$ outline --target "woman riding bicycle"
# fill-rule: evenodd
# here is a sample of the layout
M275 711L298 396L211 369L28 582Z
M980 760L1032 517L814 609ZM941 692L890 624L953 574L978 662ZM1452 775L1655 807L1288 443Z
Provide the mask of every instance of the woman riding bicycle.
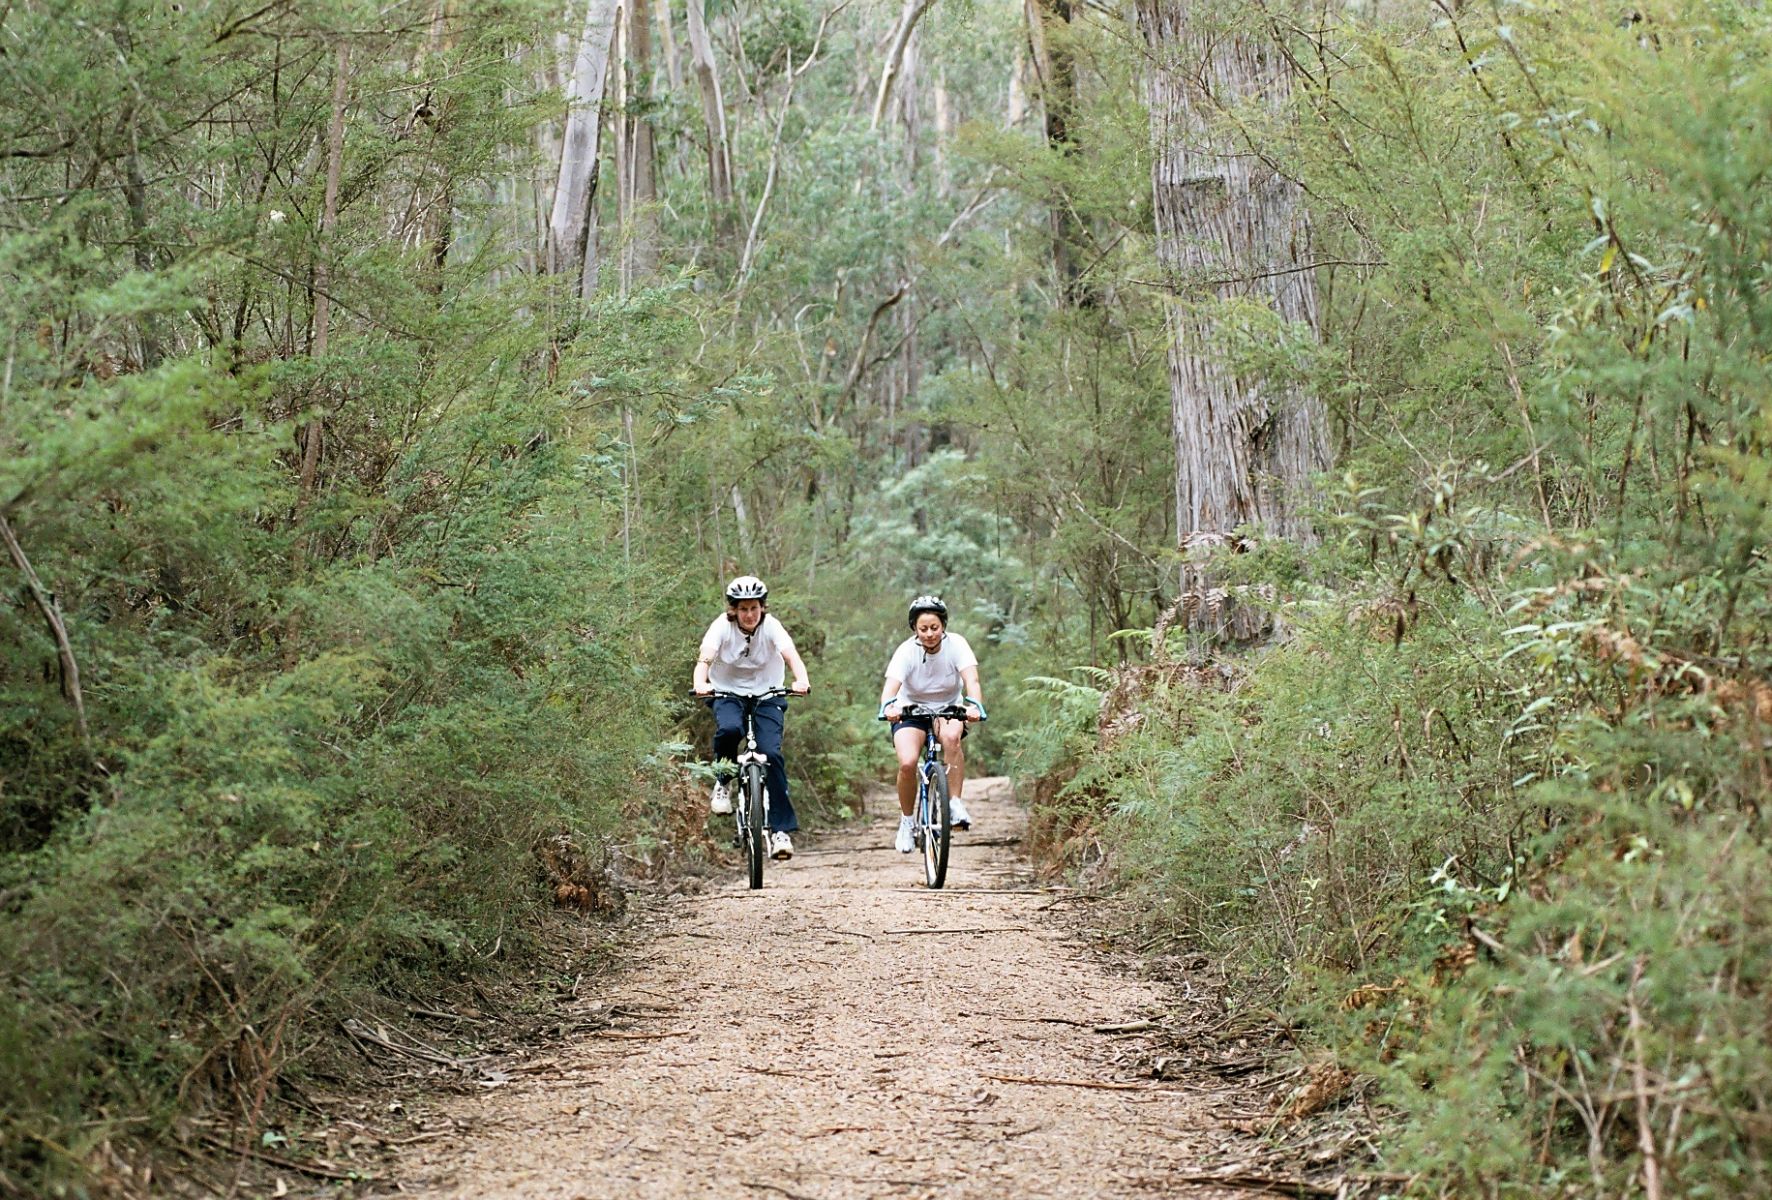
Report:
M755 697L782 688L786 668L793 672L792 693L805 696L810 690L806 669L792 639L779 620L766 612L767 586L755 576L734 578L724 591L728 610L712 622L702 640L694 670L693 689L697 696L709 697L716 727L713 742L716 779L710 799L711 811L722 814L733 811L728 782L744 725L744 703L716 692ZM753 703L757 749L767 757L769 854L780 861L794 854L790 834L798 829L781 752L785 701L774 697Z
M948 768L951 826L969 830L972 821L961 800L965 774L962 744L969 723L985 719L976 657L964 637L947 631L948 608L937 595L919 595L909 606L909 622L913 635L896 648L888 664L881 699L881 713L891 724L891 734L898 760L897 791L901 815L894 846L903 854L914 850L913 812L916 798L918 761L926 738L933 733L941 743ZM936 707L963 704L969 710L966 721L903 714L905 704Z

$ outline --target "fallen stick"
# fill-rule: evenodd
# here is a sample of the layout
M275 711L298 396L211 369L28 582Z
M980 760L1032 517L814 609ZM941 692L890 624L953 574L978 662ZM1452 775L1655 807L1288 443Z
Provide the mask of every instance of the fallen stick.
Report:
M1001 1016L997 1019L1011 1022L1030 1023L1047 1023L1058 1024L1081 1028L1092 1027L1089 1022L1054 1016L1026 1017Z
M1122 1034L1142 1032L1158 1029L1159 1025L1155 1022L1148 1020L1140 1020L1131 1022L1119 1024L1098 1025L1092 1027L1092 1032L1104 1034Z
M793 1200L813 1200L813 1198L792 1191L784 1187L771 1183L759 1181L743 1180L742 1185L746 1187L776 1192Z
M941 928L908 928L883 930L884 934L891 935L962 934L975 934L1009 932L1032 932L1026 927L945 927Z
M345 1031L353 1037L420 1060L458 1068L484 1061L490 1056L455 1057L447 1055L421 1044L406 1046L393 1041L384 1033L379 1033L355 1018L347 1018L341 1024Z
M1059 896L1047 904L1040 907L1037 911L1046 911L1064 902L1084 902L1098 900L1102 898L1093 894L1072 893Z
M984 1078L1002 1082L1017 1083L1029 1085L1073 1087L1100 1090L1125 1091L1148 1091L1155 1090L1147 1084L1137 1083L1115 1082L985 1074Z
M471 1017L456 1013L419 1007L408 1006L407 1011L411 1015L456 1021L483 1022L485 1018Z
M1305 1180L1263 1176L1239 1173L1230 1175L1200 1174L1173 1176L1181 1182L1217 1184L1221 1186L1256 1190L1294 1197L1323 1197L1332 1200L1341 1194L1341 1187L1327 1187Z
M344 1181L374 1181L377 1177L358 1172L341 1170L332 1166L300 1161L273 1154L256 1148L232 1146L213 1134L203 1134L200 1139L216 1150L258 1160L268 1164L320 1178Z
M622 1040L658 1040L689 1035L695 1031L687 1030L652 1032L626 1031L611 1029L602 1029L594 1032L593 1036Z

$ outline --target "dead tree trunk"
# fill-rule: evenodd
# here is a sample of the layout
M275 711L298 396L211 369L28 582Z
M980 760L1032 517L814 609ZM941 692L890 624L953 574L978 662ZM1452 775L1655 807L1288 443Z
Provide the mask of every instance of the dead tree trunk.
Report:
M1310 231L1300 189L1233 132L1226 117L1254 105L1271 113L1283 112L1291 92L1290 64L1266 30L1225 28L1221 9L1192 0L1138 0L1138 17L1153 59L1148 84L1155 153L1153 179L1158 258L1176 302L1169 307L1172 426L1177 463L1176 506L1180 543L1191 550L1230 543L1236 530L1309 542L1314 537L1305 510L1312 477L1329 465L1323 405L1318 397L1290 380L1240 374L1225 360L1217 318L1222 302L1239 299L1260 303L1294 326L1319 330L1317 295L1310 263ZM1184 571L1183 599L1191 627L1243 639L1260 633L1266 620L1252 607L1234 604L1196 568Z
M616 23L617 0L589 0L567 90L569 112L549 221L547 263L550 274L577 273L580 295L587 298L595 291L598 274L594 205L598 174L601 120L611 45Z

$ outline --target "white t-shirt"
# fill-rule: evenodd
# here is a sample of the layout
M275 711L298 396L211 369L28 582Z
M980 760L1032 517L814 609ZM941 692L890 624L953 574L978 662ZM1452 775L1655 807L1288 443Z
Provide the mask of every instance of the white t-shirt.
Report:
M977 660L968 642L961 635L946 633L937 651L927 653L914 635L896 648L886 669L886 678L903 681L897 698L903 702L934 706L960 703L964 696L961 671L977 666Z
M709 680L716 690L748 695L756 695L782 686L785 678L785 661L781 652L782 644L792 644L785 629L773 615L765 614L754 632L747 636L736 621L723 614L711 623L701 643L700 657L709 660Z

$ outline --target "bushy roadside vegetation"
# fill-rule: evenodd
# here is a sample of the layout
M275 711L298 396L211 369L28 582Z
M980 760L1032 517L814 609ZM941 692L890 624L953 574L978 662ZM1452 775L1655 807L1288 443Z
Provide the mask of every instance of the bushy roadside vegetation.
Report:
M544 285L499 278L500 253L478 249L473 202L550 107L507 104L508 40L540 37L552 15L509 5L442 44L360 13L264 10L253 16L148 4L70 13L27 4L0 17L11 43L34 51L6 56L5 144L49 148L7 165L0 293L0 511L9 545L0 621L0 1161L0 1194L79 1194L108 1172L107 1142L157 1140L197 1113L232 1118L255 1138L290 1073L365 999L524 959L559 886L589 908L617 903L602 855L651 829L661 805L659 746L675 725L649 646L680 623L677 543L624 552L625 476L609 448L619 403L585 385L642 356L624 386L699 390L676 357L669 297L644 292L566 325L537 318L551 301ZM385 108L409 81L415 49L447 126L390 123ZM336 70L347 100L337 219L323 218L323 167ZM440 253L424 196L443 186L464 199L455 258ZM550 878L537 846L574 844L573 878ZM328 31L353 21L367 32L347 57Z
M717 211L699 147L700 92L670 89L663 59L625 76L657 102L603 115L655 123L660 198L639 214L605 173L597 202L604 280L591 301L546 268L545 235L573 48L584 8L538 4L272 5L14 4L0 14L0 176L0 514L7 540L0 635L0 1194L81 1194L114 1185L112 1148L153 1158L203 1120L247 1146L345 1017L367 1005L534 962L544 908L561 900L600 914L620 904L619 880L707 841L683 778L706 721L683 697L694 647L730 574L761 573L811 663L818 691L789 721L790 770L810 826L840 818L890 759L874 715L880 672L914 593L945 588L1000 679L1023 673L1030 569L1014 555L1015 521L977 500L982 478L947 423L902 383L953 352L940 318L873 323L906 278L936 289L942 255L919 239L950 225L975 268L997 254L1001 229L966 229L969 163L914 173L897 128L871 130L872 51L894 14L837 8L829 25L798 1L710 9L728 90L738 198ZM954 12L945 96L963 108L999 96L1019 12L1001 4ZM637 238L652 238L657 269L633 269Z
M1466 8L1420 29L1346 29L1306 63L1308 119L1295 139L1265 142L1312 190L1325 256L1368 265L1332 271L1324 362L1300 365L1336 403L1344 453L1305 577L1285 553L1253 553L1223 564L1247 585L1274 584L1286 637L1263 650L1203 666L1176 639L1164 663L1124 673L1054 818L1107 824L1114 862L1146 895L1153 918L1223 958L1261 999L1285 999L1310 1041L1374 1077L1402 1124L1383 1152L1421 1196L1752 1195L1772 1189L1771 848L1764 825L1772 694L1765 528L1772 313L1765 288L1771 31L1757 10L1690 2L1649 17L1596 6Z

